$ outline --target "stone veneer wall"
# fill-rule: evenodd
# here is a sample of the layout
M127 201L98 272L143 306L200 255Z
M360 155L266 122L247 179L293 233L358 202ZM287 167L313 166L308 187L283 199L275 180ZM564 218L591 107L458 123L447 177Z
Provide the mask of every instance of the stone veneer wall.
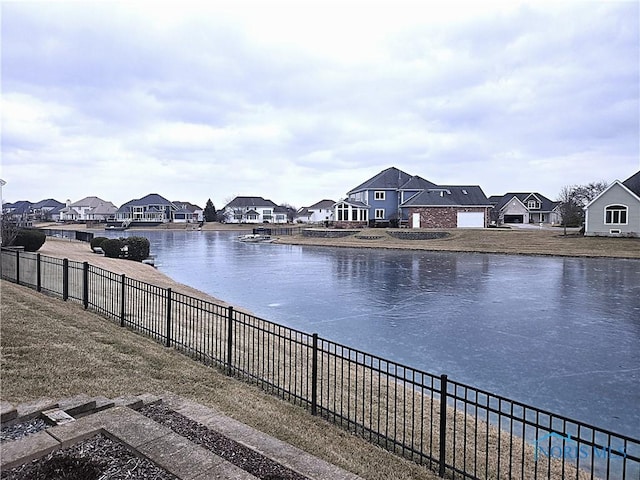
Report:
M485 225L488 225L488 209L475 207L424 207L422 208L413 208L409 209L408 217L411 225L411 220L414 213L420 213L420 228L457 228L457 212L483 212L485 217Z
M335 230L313 229L306 229L301 232L304 237L325 238L340 238L352 235L359 232L361 230Z
M333 223L333 227L339 229L349 229L347 228L356 229L360 229L367 228L368 226L368 222L341 221L334 221Z

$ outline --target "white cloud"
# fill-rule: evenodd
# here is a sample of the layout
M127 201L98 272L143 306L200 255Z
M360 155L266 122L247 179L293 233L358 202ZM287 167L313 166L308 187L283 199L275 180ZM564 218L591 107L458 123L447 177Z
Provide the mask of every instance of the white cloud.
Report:
M233 194L260 195L301 207L327 197L336 199L383 168L394 166L439 183L479 183L488 194L530 188L553 197L563 184L626 177L640 168L639 13L638 3L578 2L487 3L369 2L352 0L347 2L227 2L166 4L144 2L2 3L3 113L2 154L5 199L73 198L95 194L118 203L150 193L202 203L211 196L217 206Z

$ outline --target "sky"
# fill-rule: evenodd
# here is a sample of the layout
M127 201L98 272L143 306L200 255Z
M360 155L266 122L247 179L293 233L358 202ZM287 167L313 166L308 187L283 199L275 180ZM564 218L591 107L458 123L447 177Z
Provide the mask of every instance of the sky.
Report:
M3 201L55 199L76 201L91 194L119 205L150 193L203 205L210 198L218 209L238 195L259 196L300 208L325 199L340 200L354 187L392 166L440 185L480 185L486 195L535 191L555 200L563 186L599 181L624 180L640 169L640 1L594 1L480 2L379 0L153 2L135 1L12 2L1 0L1 178L7 182L2 191Z

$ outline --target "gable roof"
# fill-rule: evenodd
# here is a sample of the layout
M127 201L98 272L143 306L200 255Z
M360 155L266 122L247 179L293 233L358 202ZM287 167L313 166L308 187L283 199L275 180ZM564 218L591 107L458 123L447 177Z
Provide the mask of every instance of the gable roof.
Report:
M400 189L400 187L408 182L412 177L412 176L394 167L391 167L384 170L355 188L348 192L348 195L354 193L361 191L375 189Z
M65 204L54 199L45 199L47 200L42 200L34 204L32 204L32 208L37 209L45 208L47 207L54 208L63 207L66 205Z
M30 209L31 209L33 204L29 201L17 201L13 203L6 203L2 205L3 210L11 210L10 214L20 214L29 213Z
M197 205L193 204L189 202L177 201L173 201L172 203L177 207L180 209L185 209L191 211L192 213L198 210L202 210L202 208Z
M490 207L491 205L483 191L479 186L440 186L432 189L425 190L416 195L402 204L402 207L435 206L475 206Z
M435 188L438 186L431 181L426 180L419 176L415 175L410 178L407 182L400 187L401 190L425 190L431 188Z
M110 215L116 213L117 209L111 202L103 202L89 211L90 214L97 215Z
M639 171L633 175L621 183L639 197L640 197L640 171Z
M109 204L113 205L112 203L101 199L95 196L89 196L82 199L72 203L68 206L75 207L86 207L95 208L102 204Z
M332 209L335 202L332 200L325 199L316 203L309 207L305 207L309 210L328 209Z
M533 196L541 203L540 211L552 211L559 204L536 192L510 192L501 197L495 196L490 197L490 203L494 204L493 199L499 198L499 201L494 205L497 210L501 209L515 197L525 206L528 199Z
M261 197L241 196L236 196L232 201L227 204L225 208L235 208L258 207L264 207L266 206L275 208L277 205L272 201Z
M125 203L118 210L118 212L122 212L127 211L130 207L139 206L158 205L165 206L169 206L175 209L175 207L170 201L163 197L157 194L153 193L147 195L140 199L135 199Z
M341 204L345 204L349 205L353 207L369 209L369 205L363 202L359 201L351 200L347 198L339 201L334 204L334 206L340 205Z
M640 171L623 182L616 180L613 182L604 190L587 204L583 209L586 210L594 203L598 200L604 195L612 188L616 185L618 185L628 192L633 196L640 201L640 193L633 190L638 188L638 182L640 182Z

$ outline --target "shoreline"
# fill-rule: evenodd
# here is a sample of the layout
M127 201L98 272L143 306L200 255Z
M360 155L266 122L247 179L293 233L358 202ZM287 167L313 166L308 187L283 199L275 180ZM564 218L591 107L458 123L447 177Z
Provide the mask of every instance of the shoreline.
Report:
M227 307L229 303L188 285L179 282L152 266L139 262L123 259L108 258L92 252L88 243L72 240L47 237L46 241L37 253L47 256L81 262L87 262L91 265L104 269L119 275L123 274L130 278L144 282L163 288L170 288L174 291L180 293Z
M274 243L305 246L320 246L346 248L358 248L460 253L497 254L531 256L594 258L640 259L640 239L627 238L587 237L569 234L565 236L560 232L545 230L497 230L493 229L473 230L447 230L447 238L422 240L402 240L394 238L382 229L366 229L359 233L340 238L304 237L300 235L289 237L278 237Z
M356 233L340 238L306 237L301 234L290 236L274 236L274 244L288 245L397 250L407 250L461 253L477 253L588 258L605 258L640 259L640 238L612 237L588 237L577 235L575 229L568 230L566 237L561 227L549 228L465 229L437 230L446 233L446 238L417 240L395 238L388 233L395 229L361 229ZM127 231L139 232L162 231L180 231L197 233L214 231L218 232L245 233L253 229L254 225L241 225L212 223L205 224L202 230L193 229L181 224L174 225L170 228L133 228ZM58 225L50 224L37 227L65 230L88 231L99 237L104 230L89 228L82 224ZM319 232L325 231L334 232L340 230L316 228ZM432 232L436 230L410 230L420 232Z

